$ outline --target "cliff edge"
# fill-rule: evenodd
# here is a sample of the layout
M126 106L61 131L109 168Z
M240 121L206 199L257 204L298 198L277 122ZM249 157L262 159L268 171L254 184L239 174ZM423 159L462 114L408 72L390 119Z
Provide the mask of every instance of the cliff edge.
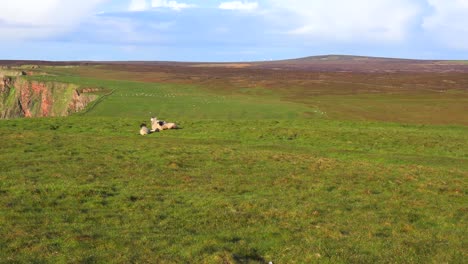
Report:
M0 119L26 117L33 117L66 116L83 110L91 102L97 99L100 96L92 93L97 89L87 88L80 88L80 86L74 84L55 82L29 80L24 77L25 72L4 71L0 71Z

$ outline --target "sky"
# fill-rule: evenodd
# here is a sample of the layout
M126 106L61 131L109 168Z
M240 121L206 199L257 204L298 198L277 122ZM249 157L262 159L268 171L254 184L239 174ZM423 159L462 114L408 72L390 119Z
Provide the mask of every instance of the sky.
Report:
M121 60L182 61L254 61L273 60L333 54L422 59L468 59L468 0L241 0L235 1L223 0L41 0L0 0L0 59L61 60L81 60L112 61Z

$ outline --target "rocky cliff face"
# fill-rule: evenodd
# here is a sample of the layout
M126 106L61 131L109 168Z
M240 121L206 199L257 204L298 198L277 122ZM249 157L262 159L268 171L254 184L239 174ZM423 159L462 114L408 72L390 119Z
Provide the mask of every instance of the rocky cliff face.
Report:
M98 98L98 95L92 93L96 91L92 89L80 89L78 85L55 82L44 82L28 80L21 77L24 73L11 74L11 73L0 72L0 118L34 117L65 116L83 110L89 103Z

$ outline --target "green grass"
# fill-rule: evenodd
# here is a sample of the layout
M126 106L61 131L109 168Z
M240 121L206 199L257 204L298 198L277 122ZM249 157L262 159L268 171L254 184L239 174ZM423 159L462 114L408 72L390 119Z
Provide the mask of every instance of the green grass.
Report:
M173 118L177 119L184 118L211 119L274 119L295 118L300 117L313 110L303 105L289 102L284 102L278 97L270 96L254 97L246 95L221 95L208 92L195 85L165 84L107 80L69 76L34 76L29 79L45 81L54 81L78 84L82 87L102 87L113 90L113 93L94 106L85 114L89 116L128 117L135 118L157 116L163 118Z
M394 122L409 123L414 123L414 122L426 124L457 124L468 125L468 120L463 119L468 110L468 94L464 91L451 90L453 91L443 93L429 92L415 92L410 95L406 94L368 94L344 95L335 96L329 95L322 95L295 100L320 109L329 117L334 119L349 120L373 120L378 121L393 120Z
M275 105L281 102L284 107L286 102L297 107L307 108L307 110L300 109L293 110L297 113L303 112L305 116L322 116L334 119L359 121L364 120L418 124L468 125L468 94L466 89L468 81L465 73L393 73L389 74L379 73L325 73L279 70L275 72L244 69L221 70L214 68L209 71L187 67L170 67L166 68L132 65L108 66L86 66L70 68L46 68L56 74L63 76L76 76L112 80L119 84L118 80L125 82L131 81L140 81L142 86L147 87L144 83L158 82L173 85L178 82L184 88L195 87L199 95L217 95L239 100L243 102L253 98L260 103ZM208 109L202 108L195 109L204 111ZM242 117L247 115L233 114ZM81 78L73 77L76 81Z
M279 263L462 263L467 256L467 225L468 127L462 126L414 125L378 122L340 121L326 118L321 114L304 115L317 109L282 100L274 94L252 89L243 89L243 94L219 95L193 85L159 84L91 79L68 76L43 76L34 78L74 83L82 86L105 87L114 91L84 113L65 118L0 120L0 263L212 263ZM160 132L143 137L138 135L139 125L152 115L178 122L182 129Z
M466 60L451 60L453 61L448 61L449 63L460 64L468 64L468 61Z

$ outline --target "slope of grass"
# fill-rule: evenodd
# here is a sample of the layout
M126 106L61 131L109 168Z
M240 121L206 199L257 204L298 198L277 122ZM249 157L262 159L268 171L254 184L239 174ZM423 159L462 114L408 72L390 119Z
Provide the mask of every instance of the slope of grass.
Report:
M227 96L240 95L243 99L253 97L262 102L266 97L281 98L281 102L288 102L295 105L309 108L308 113L312 115L320 114L333 119L399 122L417 124L468 125L468 79L466 74L454 71L457 65L453 64L444 71L431 73L423 72L395 72L391 73L373 72L318 72L301 70L235 69L208 67L195 68L187 66L115 65L91 66L68 68L52 68L55 74L64 75L79 75L83 77L126 81L131 80L140 82L174 84L197 87L197 93Z
M299 98L295 98L292 100L320 109L331 119L352 120L368 120L381 121L392 120L393 122L410 123L414 123L417 119L417 123L426 124L455 124L468 125L468 120L465 116L468 112L468 93L461 91L453 91L446 93L426 92L416 92L408 95L400 94L363 94L331 96L329 95Z
M97 79L62 75L28 77L34 79L74 83L83 87L102 87L113 91L84 113L65 118L0 120L0 261L10 263L267 263L420 263L462 263L467 256L467 213L466 198L468 167L468 127L461 126L414 125L378 122L339 121L325 118L320 109L282 100L276 93L247 87L235 93L222 95L199 86L186 84L161 84ZM139 123L148 121L152 114L178 122L182 129L160 132L143 137L138 135Z
M171 263L190 262L222 263L227 262L352 262L358 263L385 262L411 263L418 262L443 262L460 263L466 256L466 181L468 160L466 127L443 127L403 126L395 124L340 122L323 120L271 121L212 120L200 123L182 119L183 129L142 137L137 135L138 122L132 118L76 117L65 118L0 121L0 136L3 142L0 154L0 220L3 224L0 228L0 259L23 262L39 261L56 262L167 262Z
M248 95L221 95L209 92L195 85L167 84L136 82L125 81L103 80L70 76L35 76L30 78L35 80L68 82L78 84L84 87L101 87L113 90L113 93L93 107L86 115L91 116L147 117L154 116L179 119L184 118L211 119L272 119L295 118L303 116L314 109L302 105L289 102L284 102L278 97L268 95L253 97Z

